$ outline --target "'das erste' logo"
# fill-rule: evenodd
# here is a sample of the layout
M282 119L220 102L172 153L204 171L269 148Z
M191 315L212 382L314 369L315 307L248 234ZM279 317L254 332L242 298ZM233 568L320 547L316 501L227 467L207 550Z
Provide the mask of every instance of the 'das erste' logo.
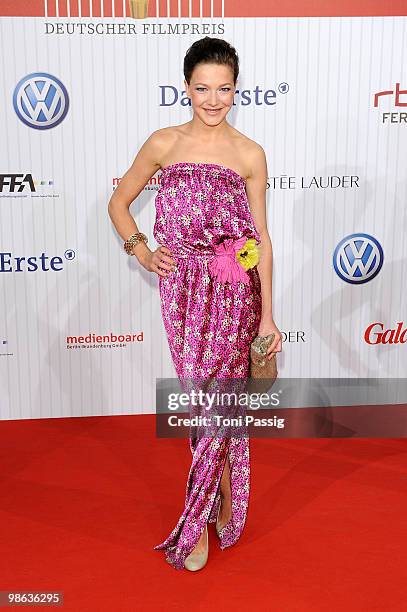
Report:
M377 239L370 235L363 233L356 233L347 236L340 241L336 247L333 256L333 266L338 276L343 280L352 284L360 284L365 283L373 279L379 272L383 264L384 257L383 250Z
M69 98L67 90L61 81L56 77L47 73L32 73L22 78L15 87L13 98L13 105L16 113L20 120L26 125L35 129L49 129L55 127L61 123L65 118L69 108Z

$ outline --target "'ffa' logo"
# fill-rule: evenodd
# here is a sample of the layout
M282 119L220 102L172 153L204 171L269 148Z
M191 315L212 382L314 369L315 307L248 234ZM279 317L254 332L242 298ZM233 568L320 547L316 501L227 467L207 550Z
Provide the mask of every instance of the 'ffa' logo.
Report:
M17 85L14 91L13 100L14 109L21 121L30 127L37 129L48 129L56 126L63 121L68 111L69 105L69 99L67 91L62 82L54 76L46 73L32 73L22 78Z

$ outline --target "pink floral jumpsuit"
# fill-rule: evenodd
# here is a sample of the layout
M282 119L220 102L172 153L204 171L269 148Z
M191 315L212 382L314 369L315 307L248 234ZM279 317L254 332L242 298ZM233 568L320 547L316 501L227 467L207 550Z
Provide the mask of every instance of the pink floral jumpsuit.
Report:
M260 236L254 225L245 189L245 179L230 168L212 163L180 162L163 168L160 187L155 199L156 215L153 233L155 240L172 251L178 267L166 277L158 276L162 316L175 369L179 379L196 377L240 379L248 376L250 344L257 333L261 314L261 287L257 266L247 270L250 282L222 282L210 272L210 263L214 257L215 247L227 239L254 238L260 244ZM155 550L164 550L167 561L177 569L184 569L184 562L197 543L207 522L215 522L220 502L220 481L227 456L229 460L232 501L232 518L220 533L220 545L222 549L232 545L239 539L246 521L250 486L249 437L204 437L190 439L192 462L187 481L184 509L175 527L164 542L156 546Z

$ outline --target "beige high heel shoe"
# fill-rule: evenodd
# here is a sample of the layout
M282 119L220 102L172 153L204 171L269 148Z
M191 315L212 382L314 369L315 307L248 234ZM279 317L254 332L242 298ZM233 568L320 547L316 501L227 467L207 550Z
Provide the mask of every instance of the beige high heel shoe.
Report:
M191 552L189 556L185 560L184 565L187 570L192 571L196 571L202 569L206 565L208 558L208 530L206 524L205 529L205 549L202 553Z

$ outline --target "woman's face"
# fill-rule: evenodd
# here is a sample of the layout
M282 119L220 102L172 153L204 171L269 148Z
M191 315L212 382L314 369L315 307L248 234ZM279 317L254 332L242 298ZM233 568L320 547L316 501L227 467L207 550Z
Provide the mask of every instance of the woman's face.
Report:
M233 81L233 70L227 65L202 63L196 65L192 73L189 86L184 79L187 96L191 99L191 103L194 113L204 123L212 126L217 125L223 121L233 104L234 99L235 87Z

